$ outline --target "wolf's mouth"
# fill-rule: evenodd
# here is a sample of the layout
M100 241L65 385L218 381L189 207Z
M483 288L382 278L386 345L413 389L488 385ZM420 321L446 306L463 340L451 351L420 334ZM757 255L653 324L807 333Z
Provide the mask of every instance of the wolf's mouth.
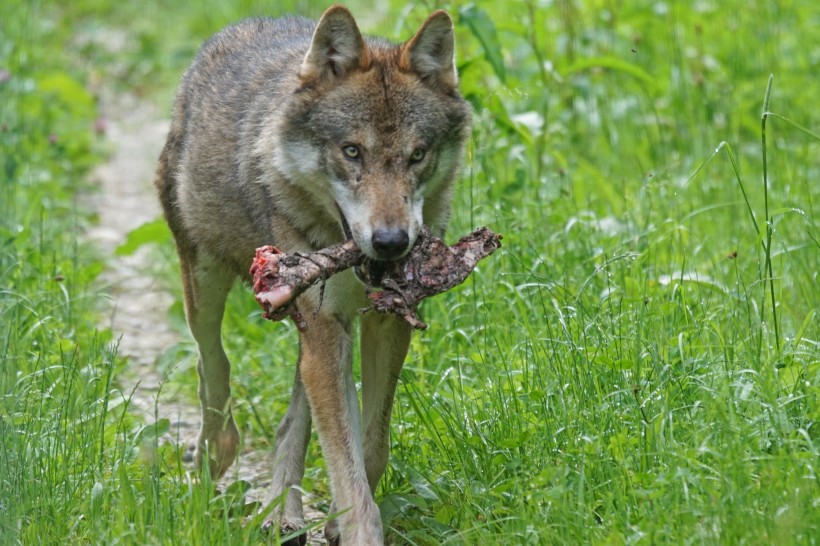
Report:
M356 276L362 283L371 288L376 288L380 286L381 280L387 271L395 266L402 259L396 260L383 261L364 256L361 260L353 269ZM339 213L344 234L346 240L351 240L353 237L349 224L343 212L337 203L337 209Z
M365 258L363 261L354 267L354 273L359 280L369 288L377 288L381 286L381 281L387 271L392 269L396 266L397 262L393 261L380 261L369 258Z

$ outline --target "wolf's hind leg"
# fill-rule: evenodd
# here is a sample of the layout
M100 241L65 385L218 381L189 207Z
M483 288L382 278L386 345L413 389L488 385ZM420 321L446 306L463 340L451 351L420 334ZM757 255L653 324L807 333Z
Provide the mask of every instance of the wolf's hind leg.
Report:
M227 295L235 278L234 274L218 262L203 253L197 253L195 257L181 257L181 264L188 324L199 350L198 370L202 422L198 438L195 457L198 467L203 467L206 451L211 475L214 480L224 474L235 459L239 442L239 434L231 414L230 403L230 364L222 346L221 327Z
M284 504L278 507L264 523L263 528L279 527L283 536L304 527L304 518L301 492L299 488L305 471L305 457L310 435L311 420L309 403L304 390L300 372L297 365L290 405L277 431L276 452L274 462L274 470L270 501L274 501L285 495ZM306 543L306 536L303 535L287 543L295 545Z

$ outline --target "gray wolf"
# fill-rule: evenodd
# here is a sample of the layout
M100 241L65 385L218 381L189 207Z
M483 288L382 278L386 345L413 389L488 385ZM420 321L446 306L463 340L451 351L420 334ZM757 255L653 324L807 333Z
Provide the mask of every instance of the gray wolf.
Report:
M221 343L221 325L227 293L237 279L246 281L256 247L272 243L287 252L316 250L352 237L369 258L379 261L395 260L409 251L423 223L441 235L448 219L453 187L470 129L471 110L457 90L452 19L443 11L434 12L407 43L395 44L379 38L363 38L349 10L334 5L316 22L297 17L249 19L224 29L205 43L183 78L176 98L169 135L160 157L156 185L180 258L187 320L199 351L198 370L202 420L195 456L200 467L206 464L215 479L225 473L237 455L239 434L231 414L230 365ZM318 287L300 295L299 308L318 310L305 315L308 325L299 338L299 358L290 405L277 431L271 498L286 498L267 520L287 532L304 526L300 486L311 422L315 424L330 476L334 512L340 515L325 527L328 541L353 546L383 543L380 514L372 496L387 465L389 422L397 382L411 337L410 327L394 317L366 313L361 319L361 409L352 372L352 325L365 301L364 287L350 270L329 280L321 296Z

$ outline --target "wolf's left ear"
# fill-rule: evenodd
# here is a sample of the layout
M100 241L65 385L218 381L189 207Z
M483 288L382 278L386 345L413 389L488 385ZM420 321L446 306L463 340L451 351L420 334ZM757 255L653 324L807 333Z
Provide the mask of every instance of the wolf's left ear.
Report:
M329 77L343 78L347 72L358 67L366 68L369 64L369 54L357 25L352 15L348 9L338 4L327 9L320 19L314 32L310 47L302 63L299 74L303 82L307 82L325 79Z
M422 79L434 81L451 89L456 88L458 81L454 61L455 43L452 18L445 11L439 10L430 15L412 39L405 44L401 56L401 67L421 75Z

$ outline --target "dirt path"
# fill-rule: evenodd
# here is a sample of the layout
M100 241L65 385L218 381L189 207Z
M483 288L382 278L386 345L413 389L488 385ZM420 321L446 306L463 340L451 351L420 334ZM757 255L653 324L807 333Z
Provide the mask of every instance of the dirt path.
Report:
M185 402L170 389L163 393L158 415L154 415L157 391L168 387L155 369L156 360L163 350L180 341L180 336L169 327L166 314L174 298L162 286L161 278L153 274L151 248L143 247L131 256L117 256L113 253L131 231L146 222L154 220L161 214L152 186L154 166L168 128L167 122L161 121L152 107L131 96L103 93L101 107L107 138L114 147L112 157L93 172L92 178L99 186L100 192L92 197L100 222L88 235L111 258L101 280L108 285L111 309L105 315L110 321L108 325L119 342L119 354L127 358L133 367L120 379L126 389L136 387L131 406L143 412L147 423L159 418L170 418L176 436L183 438L194 436L199 417L197 408Z

